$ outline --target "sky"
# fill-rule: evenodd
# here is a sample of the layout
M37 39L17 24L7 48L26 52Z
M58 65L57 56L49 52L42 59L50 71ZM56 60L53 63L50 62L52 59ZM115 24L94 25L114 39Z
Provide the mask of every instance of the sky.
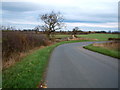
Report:
M57 12L61 12L64 18L64 22L66 26L66 27L61 30L65 31L63 30L67 30L71 31L74 27L79 27L81 30L86 31L109 31L109 30L113 31L117 31L118 29L118 1L120 0L2 0L2 2L0 4L0 18L2 19L0 22L0 24L7 26L12 26L17 28L18 29L32 29L36 26L39 25L43 25L43 23L38 16L46 13L50 13L52 11Z

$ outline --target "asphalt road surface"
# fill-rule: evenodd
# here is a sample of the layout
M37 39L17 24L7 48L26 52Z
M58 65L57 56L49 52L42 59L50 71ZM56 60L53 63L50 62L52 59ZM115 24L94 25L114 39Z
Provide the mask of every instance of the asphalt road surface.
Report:
M55 48L51 56L48 68L46 79L48 87L49 88L118 88L118 59L113 58L108 56L97 53L85 49L81 46L87 45L92 43L94 42L79 42L81 43L64 44L59 46Z

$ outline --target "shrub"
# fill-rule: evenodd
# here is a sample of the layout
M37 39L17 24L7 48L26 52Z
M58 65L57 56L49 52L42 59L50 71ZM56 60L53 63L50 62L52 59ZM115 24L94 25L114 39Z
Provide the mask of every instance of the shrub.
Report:
M51 42L49 41L48 40L45 35L41 34L29 33L20 32L16 31L9 32L3 31L2 34L3 38L2 39L2 53L3 61L5 62L13 59L10 59L16 56L14 55L19 56L20 54L20 53L28 51L36 47L45 46L49 45Z

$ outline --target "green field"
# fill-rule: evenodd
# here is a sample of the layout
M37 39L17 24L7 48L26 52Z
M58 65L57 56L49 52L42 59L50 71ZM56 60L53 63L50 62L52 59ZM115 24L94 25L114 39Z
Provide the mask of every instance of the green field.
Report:
M18 62L14 65L5 70L3 70L2 77L3 81L2 82L2 87L5 88L36 88L39 84L43 77L43 75L46 70L45 70L48 64L49 57L51 53L52 50L59 45L66 43L82 42L84 41L63 41L64 42L57 43L53 45L37 50L31 54L30 54L25 57L19 62ZM85 41L87 40L83 40Z
M76 35L79 37L83 37L88 38L97 39L101 41L105 41L109 39L107 38L118 38L118 34L87 34L83 35ZM54 37L59 38L69 37L71 35L57 35Z
M55 35L55 38L62 38L69 37L71 35Z
M76 36L81 37L92 38L97 39L101 41L105 41L109 39L107 38L118 38L118 34L90 34L86 35L78 35Z
M77 35L78 37L82 37L91 38L98 39L102 41L105 41L109 39L107 38L118 38L118 34L90 34L86 35Z
M120 52L120 51L108 49L106 48L95 46L94 47L91 43L91 45L85 46L83 47L89 50L93 51L106 55L117 58L120 58L119 54Z

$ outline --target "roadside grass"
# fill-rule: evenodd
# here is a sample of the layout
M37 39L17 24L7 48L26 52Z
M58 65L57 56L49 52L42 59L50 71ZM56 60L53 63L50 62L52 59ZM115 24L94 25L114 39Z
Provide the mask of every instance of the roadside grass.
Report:
M106 55L113 57L118 58L120 59L119 52L120 54L120 51L108 49L106 48L95 46L94 46L91 44L92 45L84 46L85 50L86 49L96 52Z
M84 37L88 38L97 39L100 41L105 41L109 39L107 38L118 38L118 34L89 34L85 35L76 35L79 37Z
M89 40L85 40L79 41L81 40L78 40L74 41L66 41L60 42L50 46L48 46L44 48L37 50L23 58L23 59L12 66L4 70L3 69L2 76L2 87L5 88L37 88L37 87L42 79L43 79L43 76L46 70L47 64L48 66L48 61L51 53L53 49L59 45L67 43L82 42L87 41Z
M0 70L0 88L2 88L2 70Z

